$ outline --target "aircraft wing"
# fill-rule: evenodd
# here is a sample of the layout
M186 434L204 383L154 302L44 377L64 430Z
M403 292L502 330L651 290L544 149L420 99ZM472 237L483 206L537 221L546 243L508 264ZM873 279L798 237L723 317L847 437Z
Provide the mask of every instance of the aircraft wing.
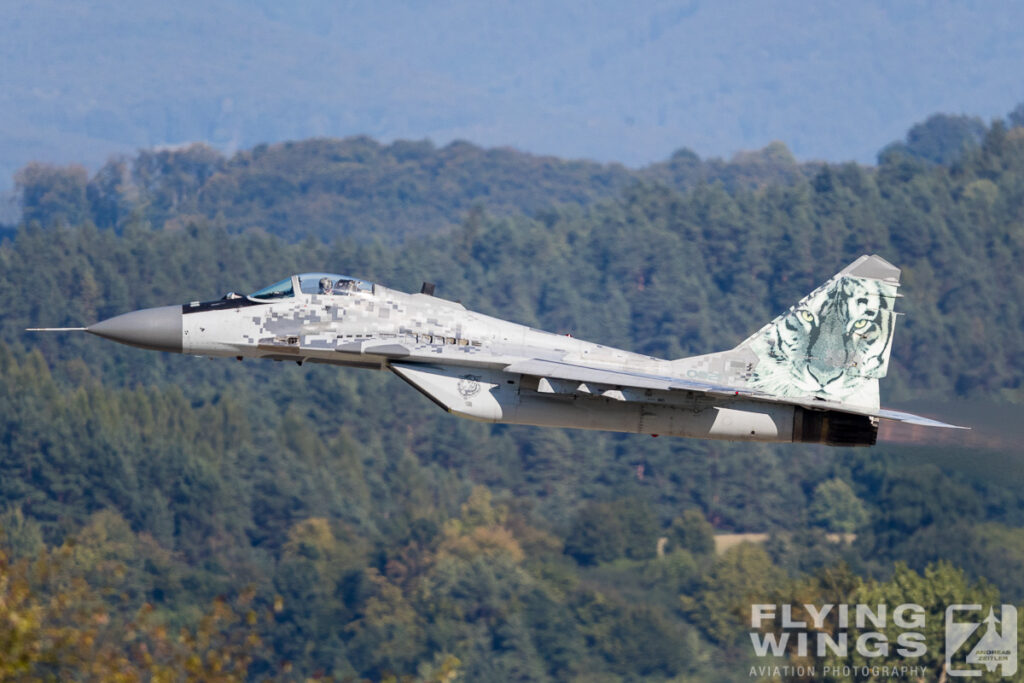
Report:
M960 429L969 429L909 413L886 409L873 409L811 397L784 397L753 390L666 376L540 359L530 359L511 363L504 368L504 372L590 384L609 385L614 387L646 390L695 392L718 398L741 398L754 401L795 405L814 410L830 410L884 419L914 425Z
M505 372L555 379L610 385L627 388L662 390L683 390L725 396L733 396L738 393L735 388L692 380L630 371L603 368L559 361L536 359L513 362L504 368Z
M538 377L538 385L546 384L550 393L597 394L620 401L642 400L631 391L620 390L661 391L683 390L723 397L735 397L736 389L664 376L540 359L514 359L495 365L476 362L458 362L440 357L434 362L418 362L397 358L388 362L388 367L400 377L447 411L471 418L489 421L498 421L505 417L505 411L518 400L516 383L510 376L521 375ZM550 385L563 383L557 390Z

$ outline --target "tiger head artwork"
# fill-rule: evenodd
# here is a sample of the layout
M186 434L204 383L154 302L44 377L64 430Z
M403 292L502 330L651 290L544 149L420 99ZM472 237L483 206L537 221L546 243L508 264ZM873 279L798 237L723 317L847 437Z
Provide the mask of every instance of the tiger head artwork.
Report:
M841 274L820 287L747 340L744 345L757 356L758 360L748 381L751 386L780 396L810 396L843 402L858 402L858 395L878 386L876 380L886 375L896 317L892 307L896 296L896 285L879 279L857 277Z

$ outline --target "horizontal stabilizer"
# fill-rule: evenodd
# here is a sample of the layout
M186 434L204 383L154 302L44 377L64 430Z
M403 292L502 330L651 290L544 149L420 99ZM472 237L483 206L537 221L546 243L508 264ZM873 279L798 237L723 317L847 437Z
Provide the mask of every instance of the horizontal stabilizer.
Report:
M956 429L971 429L968 427L958 426L942 422L921 416L888 409L882 409L876 412L877 417L889 420L896 421L906 424L932 427L936 427Z

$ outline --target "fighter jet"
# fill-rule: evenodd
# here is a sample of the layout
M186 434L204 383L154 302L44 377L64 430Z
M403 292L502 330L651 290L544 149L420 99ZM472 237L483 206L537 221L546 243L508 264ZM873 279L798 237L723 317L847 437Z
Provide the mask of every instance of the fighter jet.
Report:
M479 421L745 441L818 443L836 446L868 446L875 443L880 419L937 427L956 426L879 407L879 380L887 374L895 326L900 270L880 257L864 255L731 350L675 360L660 359L533 328L467 310L463 305L434 296L433 286L425 282L422 292L409 294L353 277L330 273L302 273L246 295L230 293L217 300L133 311L81 328L37 328L31 331L77 330L145 349L212 357L256 358L317 363L391 371L449 413Z

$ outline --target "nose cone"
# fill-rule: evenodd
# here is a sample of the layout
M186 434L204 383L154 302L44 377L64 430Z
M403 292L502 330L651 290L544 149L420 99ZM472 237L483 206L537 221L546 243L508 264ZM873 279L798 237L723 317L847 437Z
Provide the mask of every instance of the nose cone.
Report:
M118 342L146 349L182 353L182 314L180 306L166 306L155 308L138 310L117 316L94 324L86 328L89 333Z

